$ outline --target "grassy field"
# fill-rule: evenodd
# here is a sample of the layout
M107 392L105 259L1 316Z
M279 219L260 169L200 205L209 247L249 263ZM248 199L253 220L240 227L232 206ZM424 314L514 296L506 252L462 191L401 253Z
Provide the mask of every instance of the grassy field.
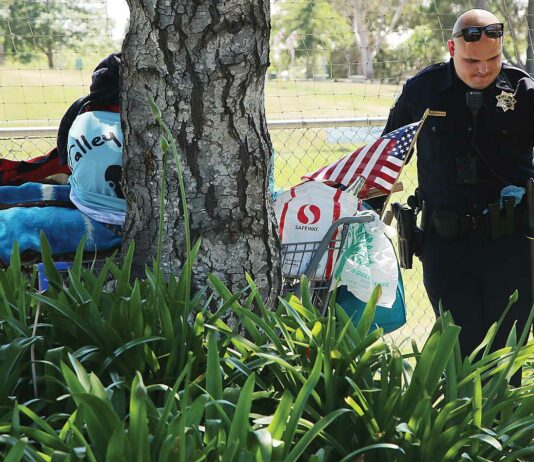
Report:
M386 116L398 89L396 85L383 85L379 84L320 81L316 82L300 81L268 81L266 87L266 96L265 100L267 116L270 120L279 119L288 119L342 117L369 117Z
M372 117L386 116L399 87L388 85L321 81L317 82L269 81L266 86L266 109L269 120L312 118ZM87 93L90 80L90 71L33 70L29 69L13 70L0 68L0 127L57 125L66 108L77 98ZM270 131L275 153L275 177L276 189L282 189L298 183L302 175L334 161L354 150L359 144L338 144L329 139L328 129L287 129ZM415 259L413 270L403 272L408 308L408 324L390 337L400 342L413 337L421 345L433 323L434 316L425 294L419 261ZM41 154L54 145L55 139L0 140L0 150L6 158L24 158ZM405 188L404 192L395 194L393 201L402 200L415 189L416 170L413 164L406 167L401 178ZM367 142L368 129L363 128L358 136Z
M388 85L322 81L315 82L301 81L268 81L266 85L266 95L265 102L268 119L292 119L325 117L364 117L385 116L394 98L398 86ZM0 68L0 124L25 126L29 121L33 125L46 125L60 119L66 109L74 100L88 92L91 71L35 69L10 69Z
M88 93L91 73L87 71L77 71L71 70L67 71L42 69L38 70L24 69L18 70L4 69L0 68L0 123L18 126L56 125L70 104L81 96Z

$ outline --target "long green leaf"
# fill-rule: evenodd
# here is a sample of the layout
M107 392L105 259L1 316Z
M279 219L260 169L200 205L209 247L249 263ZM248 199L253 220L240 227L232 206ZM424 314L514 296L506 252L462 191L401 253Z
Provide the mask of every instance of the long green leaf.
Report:
M375 316L378 303L382 293L382 288L380 285L376 285L374 288L363 312L359 323L356 328L360 337L363 338L368 334L373 324Z
M114 411L110 409L109 405L96 396L85 393L73 395L73 397L78 404L79 410L79 415L85 423L88 434L95 452L95 456L100 460L104 459L110 439L117 430L124 431L122 422Z
M49 283L49 288L53 288L57 290L61 289L62 285L61 278L54 264L52 256L52 252L50 246L46 237L43 231L41 229L40 235L40 239L42 260L44 267L45 273Z
M206 389L209 395L215 400L219 400L223 397L222 374L220 363L216 335L211 331L208 335L208 350L206 376ZM215 419L217 416L217 410L212 406L206 410L206 419Z
M104 361L99 369L99 373L101 373L111 364L118 358L126 352L140 346L159 341L166 340L162 337L156 336L152 336L150 337L138 338L130 341L113 351L113 353Z
M147 393L141 375L138 371L135 376L132 384L130 400L130 422L128 436L136 462L150 462L149 437L147 413Z
M348 412L352 412L348 409L338 409L325 416L312 426L313 427L300 437L297 443L286 457L285 462L297 462L302 454L319 434L335 420L340 416Z
M285 428L288 421L289 416L291 412L293 401L293 396L289 390L285 390L278 404L273 418L268 427L268 431L272 434L273 439L278 440L282 439Z
M255 379L255 375L253 374L248 377L240 392L236 408L232 419L232 423L228 435L228 442L237 442L237 451L246 449L248 434L250 430L249 416L252 404ZM229 462L232 459L228 459ZM223 461L227 458L225 457Z
M368 452L372 450L378 450L383 449L392 450L402 453L400 454L405 454L405 451L399 446L394 444L386 443L382 443L378 444L369 445L354 451L345 456L340 462L350 462L354 461L356 456Z
M27 445L27 444L24 440L19 440L11 449L6 456L4 460L4 462L17 462L21 461L24 455L25 449Z
M296 398L290 417L289 421L286 426L282 439L285 443L285 448L284 455L287 456L294 440L299 421L302 415L308 400L320 378L322 366L322 351L319 347L317 357L312 370L306 382L305 382Z

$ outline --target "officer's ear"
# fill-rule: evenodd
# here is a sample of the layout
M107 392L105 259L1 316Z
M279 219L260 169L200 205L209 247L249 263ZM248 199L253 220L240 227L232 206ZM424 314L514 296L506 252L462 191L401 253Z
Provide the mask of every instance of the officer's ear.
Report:
M455 50L455 46L454 41L455 40L449 39L447 43L448 48L451 58L454 58Z

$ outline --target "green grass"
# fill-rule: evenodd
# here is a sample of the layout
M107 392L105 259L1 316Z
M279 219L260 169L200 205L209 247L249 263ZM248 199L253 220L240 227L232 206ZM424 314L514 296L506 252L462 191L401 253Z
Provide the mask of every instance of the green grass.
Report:
M363 83L357 83L322 81L315 82L301 81L268 81L266 87L266 95L265 102L268 119L288 119L342 117L369 117L386 116L398 89L397 85L387 85Z
M314 82L302 81L268 81L266 85L266 111L269 119L289 119L335 117L373 117L386 115L398 89L396 85L369 84L323 81ZM77 98L87 93L90 82L91 71L19 68L0 68L0 124L15 123L20 126L28 125L28 121L43 124L59 120L68 106Z
M16 69L0 68L0 128L21 127L57 126L64 113L71 103L88 92L91 79L91 71L35 69L24 68ZM32 139L0 139L0 152L3 158L21 160L40 155L55 146L55 138L34 138Z
M87 71L63 70L54 70L42 69L38 70L26 69L10 69L0 68L0 124L12 126L31 126L56 125L72 102L87 93L89 88L91 72Z

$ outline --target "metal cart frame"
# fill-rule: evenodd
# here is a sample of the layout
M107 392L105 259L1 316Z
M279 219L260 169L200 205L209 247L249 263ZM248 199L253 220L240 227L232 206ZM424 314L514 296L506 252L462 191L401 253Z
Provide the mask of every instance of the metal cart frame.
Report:
M349 226L358 223L368 223L374 220L374 216L367 212L362 212L354 216L341 218L334 222L330 227L321 241L288 243L282 244L282 269L292 268L288 274L283 274L284 280L284 295L292 293L299 297L301 293L301 277L306 276L310 282L314 303L321 311L323 315L326 311L329 295L332 289L332 276L337 264L337 259L346 238ZM334 261L331 270L331 274L326 274L326 269L319 274L317 273L320 263L327 251L334 252L333 257Z

